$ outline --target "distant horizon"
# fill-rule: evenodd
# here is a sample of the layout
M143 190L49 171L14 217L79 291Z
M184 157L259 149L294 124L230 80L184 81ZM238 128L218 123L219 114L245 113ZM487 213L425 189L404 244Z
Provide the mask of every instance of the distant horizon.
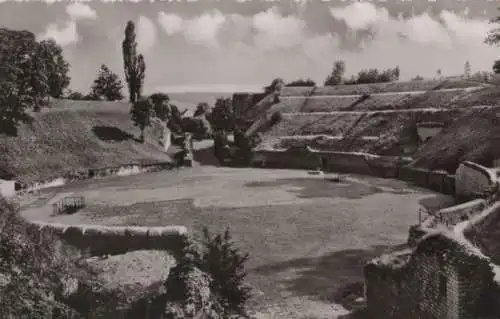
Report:
M221 84L212 85L208 84L204 85L203 84L199 85L181 85L165 86L157 87L153 90L149 89L144 91L150 94L157 92L163 92L167 94L188 93L215 93L228 94L238 92L242 92L255 93L262 92L265 85L243 85Z

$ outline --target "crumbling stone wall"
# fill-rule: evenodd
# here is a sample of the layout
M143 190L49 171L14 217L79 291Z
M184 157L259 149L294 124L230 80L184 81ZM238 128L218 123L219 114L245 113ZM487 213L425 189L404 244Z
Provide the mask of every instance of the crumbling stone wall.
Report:
M384 256L369 263L365 268L366 295L369 313L373 319L406 318L447 319L498 318L500 314L498 309L488 304L499 300L498 287L494 280L494 274L488 260L482 256L470 251L458 241L442 234L437 234L423 238L402 263L395 263L399 258Z
M475 163L469 162L464 162L459 165L455 175L456 177L456 192L457 196L468 198L472 197L476 197L485 195L495 182L494 176L489 172L487 168Z
M89 252L91 256L115 255L137 250L167 250L175 256L179 255L184 247L182 245L184 237L187 233L186 227L182 226L147 227L131 226L111 226L89 225L68 225L52 223L31 222L34 232L42 233L47 232L55 235L69 244L84 251Z

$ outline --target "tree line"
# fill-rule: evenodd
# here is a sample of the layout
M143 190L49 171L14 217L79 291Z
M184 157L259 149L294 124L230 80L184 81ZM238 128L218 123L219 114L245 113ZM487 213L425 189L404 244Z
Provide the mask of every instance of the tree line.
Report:
M63 50L54 40L37 41L33 33L26 31L16 31L0 27L0 133L16 134L19 124L30 120L29 110L38 111L49 104L50 98L65 98L77 100L121 100L125 97L122 92L124 86L119 76L102 64L88 94L68 90L71 80L69 76L70 64L64 59ZM146 71L146 63L143 55L138 52L134 22L128 21L126 25L122 45L124 72L129 101L132 105L130 112L131 119L141 132L142 141L144 129L149 125L153 116L169 122L174 130L178 130L182 123L182 116L175 105L169 105L168 94L158 93L144 98L142 93ZM346 64L342 59L334 62L332 69L324 81L324 86L389 82L399 80L400 70L398 66L383 70L374 68L362 70L349 78L345 78ZM211 122L223 125L228 101L221 97L215 104L213 109L203 106L206 110L201 113L211 114ZM486 80L492 77L489 72L477 72L471 75L471 67L468 60L464 66L464 77ZM491 30L485 38L485 44L496 45L500 43L500 26ZM308 78L289 82L285 86L317 86L314 81ZM500 60L495 60L492 67L493 73L500 74ZM500 24L500 16L490 20L494 24ZM441 76L441 70L437 70L437 77ZM422 80L419 75L412 80ZM191 123L192 127L198 126Z

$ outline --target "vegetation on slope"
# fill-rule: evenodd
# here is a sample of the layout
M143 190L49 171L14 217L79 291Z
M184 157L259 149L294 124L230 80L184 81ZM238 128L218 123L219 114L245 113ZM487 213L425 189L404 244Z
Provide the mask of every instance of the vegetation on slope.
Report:
M128 103L116 102L100 102L57 100L52 105L52 109L33 114L33 123L20 126L18 136L0 136L0 165L6 173L14 175L19 180L27 183L55 178L74 171L93 168L102 168L123 165L145 161L170 161L169 157L156 146L148 143L137 143L140 131L132 125L128 112L130 107Z
M484 109L482 110L469 110L464 113L458 118L450 126L434 137L421 148L417 152L414 156L414 161L411 166L423 167L431 169L444 169L451 173L454 173L460 162L467 160L486 165L491 165L493 160L500 158L500 148L498 147L500 140L500 118L499 109Z
M262 147L282 148L307 145L318 149L334 151L360 151L383 155L399 154L403 146L408 145L409 138L415 140L408 132L416 131L412 127L421 122L440 122L446 124L451 123L465 112L479 112L478 110L470 111L471 106L497 106L500 93L495 86L480 87L478 83L464 80L448 80L446 81L433 81L397 82L370 85L373 87L398 90L404 87L410 88L413 83L420 89L425 87L430 88L432 83L436 89L447 89L475 85L478 89L445 91L432 90L419 94L408 94L398 93L369 96L361 101L359 97L336 96L317 98L281 98L281 102L272 108L283 112L283 121L265 135ZM399 112L385 113L376 111L424 109L439 108L445 110L419 110L408 112ZM355 87L346 85L325 88L327 90L338 90L342 87ZM313 93L317 94L322 88L317 88ZM445 161L455 162L457 160L449 158ZM454 169L457 164L453 164L449 169ZM335 110L337 113L323 113ZM442 164L437 166L444 168Z
M295 115L289 114L283 114L284 120L265 136L263 144L269 147L278 148L287 148L291 146L302 146L307 145L313 148L330 151L352 151L365 152L382 155L396 155L400 153L403 146L416 146L420 143L417 136L415 123L419 122L438 121L449 122L459 114L459 110L452 111L440 111L436 112L430 111L382 113L383 112L352 114L354 113L320 114Z
M479 87L483 84L481 82L464 79L452 79L442 80L434 79L432 80L408 81L401 81L382 83L361 84L349 85L342 85L318 87L313 91L313 89L309 87L283 87L281 94L283 96L307 96L311 94L316 95L357 95L379 93L397 92L418 91L426 91L440 89L469 88L467 87Z
M17 213L15 208L0 197L0 299L1 317L6 319L15 318L80 318L80 315L76 309L71 307L68 297L78 289L75 283L92 278L91 274L80 265L81 256L77 251L66 246L47 233L42 235L32 229Z

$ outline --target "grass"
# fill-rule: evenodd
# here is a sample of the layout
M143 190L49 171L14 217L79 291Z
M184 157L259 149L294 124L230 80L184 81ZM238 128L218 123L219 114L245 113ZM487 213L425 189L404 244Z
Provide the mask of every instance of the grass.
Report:
M399 142L405 143L403 139L411 139L415 137L410 129L415 122L439 121L448 123L467 110L455 109L451 111L442 110L438 111L427 111L384 113L380 112L370 113L345 113L323 114L312 113L308 114L283 114L283 120L266 134L262 144L270 143L279 148L285 148L293 145L298 146L307 145L321 150L342 151L353 151L366 152L383 155L391 152L395 148L399 148ZM304 135L344 136L345 140L313 138L303 138ZM377 141L363 140L363 137L378 137ZM287 136L287 139L279 139L280 136Z
M482 110L469 110L465 112L453 122L450 126L434 137L420 149L415 154L412 166L446 170L453 174L461 161L467 160L488 166L492 165L492 161L500 158L500 150L498 146L500 139L500 125L499 109L484 109Z
M450 91L440 90L414 94L393 92L381 95L372 95L364 100L359 96L344 96L340 95L316 98L312 97L295 97L291 98L283 97L278 105L272 107L284 113L294 113L298 112L307 113L321 112L364 111L399 110L434 108L455 108L459 107L464 108L477 105L495 105L498 103L491 98L479 99L473 97L479 95L484 95L483 91L488 91L491 89L480 89L473 91L462 89L455 89Z
M433 167L454 172L460 160L467 159L491 164L492 158L498 155L492 149L497 137L495 127L496 117L488 115L497 112L493 110L470 109L474 106L499 106L500 91L495 87L489 86L482 87L479 82L460 80L399 82L377 84L316 88L314 95L340 94L361 94L367 90L373 93L393 92L391 94L373 95L363 101L355 97L334 96L327 98L282 98L280 103L272 107L283 112L283 120L264 135L262 145L279 148L308 145L321 150L367 152L382 155L398 155L414 124L424 122L440 122L452 126L420 149L416 155L415 166ZM294 96L293 93L308 90L311 88L286 88L284 96ZM346 138L343 140L338 139L304 138L308 135L322 135ZM424 93L412 94L397 93L417 90L431 90ZM477 116L473 126L467 123L467 117ZM368 141L363 137L378 136L378 140ZM419 109L411 112L396 112L410 109ZM386 110L396 110L392 113L382 113ZM462 138L455 141L454 133ZM342 113L342 111L354 111L359 113ZM480 138L486 138L486 143L481 142ZM454 89L448 92L440 89ZM325 113L334 111L338 113Z
M50 109L45 109L41 112L32 114L34 121L30 124L22 125L17 136L0 136L0 165L5 172L15 176L19 180L26 183L51 179L58 177L72 171L84 169L110 167L145 161L169 161L170 159L154 145L149 143L140 144L136 139L139 135L139 130L133 126L128 113L130 104L122 102L103 102L59 100L52 103Z
M479 82L462 79L451 79L449 80L429 80L401 82L380 83L370 84L344 85L325 87L319 87L315 89L313 95L357 95L367 93L402 92L411 91L426 91L436 89L436 86L443 89L460 88L474 87L482 85ZM282 92L282 96L307 96L313 90L309 87L285 87Z
M354 177L345 184L338 184L307 176L304 171L239 169L208 167L197 167L189 170L166 172L95 181L92 185L85 183L65 186L86 196L88 207L77 214L83 223L154 225L180 224L186 226L195 233L201 232L203 226L208 226L211 232L221 232L229 225L235 241L242 250L250 252L248 283L264 294L254 299L255 309L264 312L269 307L281 305L281 318L301 318L304 313L315 312L317 304L330 306L335 296L346 287L354 283L363 281L363 263L407 239L407 225L415 222L419 198L426 195L415 189L410 189L404 182Z

